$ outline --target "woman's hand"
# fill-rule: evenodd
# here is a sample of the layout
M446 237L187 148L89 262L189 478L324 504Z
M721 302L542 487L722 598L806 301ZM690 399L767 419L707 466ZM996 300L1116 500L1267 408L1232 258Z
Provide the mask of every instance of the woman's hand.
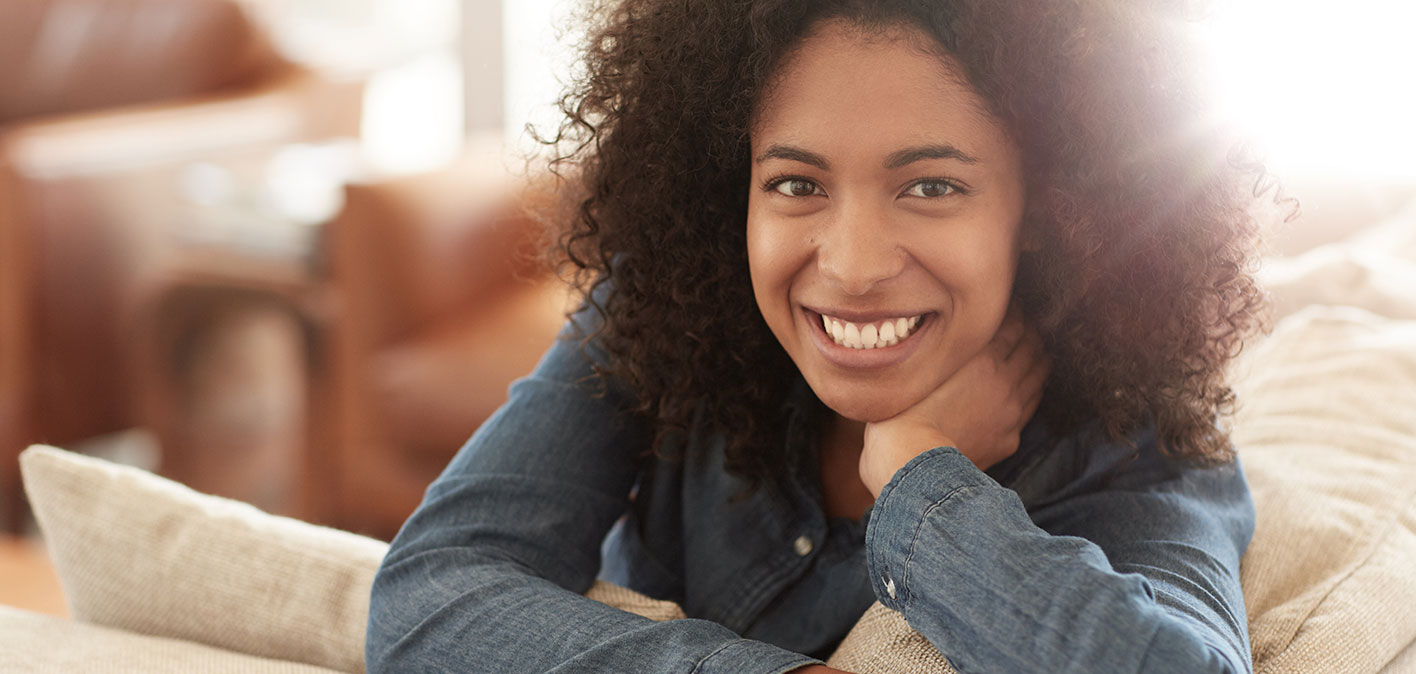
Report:
M1017 451L1021 429L1037 408L1050 367L1038 332L1026 323L1017 307L1012 307L992 340L935 391L910 408L890 419L866 425L859 468L862 481L875 497L900 468L917 455L937 446L954 446L983 471Z

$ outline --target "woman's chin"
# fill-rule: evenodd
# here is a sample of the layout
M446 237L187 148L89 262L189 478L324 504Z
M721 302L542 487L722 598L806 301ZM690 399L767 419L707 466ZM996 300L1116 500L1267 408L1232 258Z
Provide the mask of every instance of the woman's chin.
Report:
M824 396L822 391L814 389L819 399L829 408L844 418L865 423L873 423L890 419L911 407L916 401L904 400L902 396L888 396L884 397L849 393L842 394L838 392Z

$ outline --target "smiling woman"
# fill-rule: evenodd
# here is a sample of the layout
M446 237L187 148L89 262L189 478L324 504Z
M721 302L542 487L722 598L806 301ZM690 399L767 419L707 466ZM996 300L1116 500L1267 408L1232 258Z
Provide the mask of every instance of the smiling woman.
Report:
M984 382L966 382L956 377L998 334L1010 302L1021 239L1024 187L1018 148L968 82L959 65L919 30L896 26L866 29L842 20L823 21L780 66L752 123L753 167L747 217L747 250L755 299L766 323L814 392L834 414L845 452L865 450L862 473L872 497L913 454L908 448L958 446L983 470L1013 451L1018 433L1035 410L1048 369L1035 336L1005 363L1020 375L1000 400L986 401L993 410L1013 409L1015 415L990 414L997 426L980 432L1004 437L974 438L958 422L962 403L950 391L976 399ZM873 422L871 443L862 443L867 423ZM936 394L952 379L957 383L943 394Z
M1261 296L1248 272L1257 227L1247 210L1261 169L1231 152L1231 138L1207 125L1174 3L1028 0L730 0L607 0L594 6L583 77L561 101L566 120L549 144L570 187L557 255L586 295L561 340L452 462L393 544L374 585L368 646L370 671L468 667L491 671L782 672L820 664L873 601L899 612L962 672L1239 672L1251 669L1237 566L1254 527L1253 505L1220 419L1233 400L1223 369L1258 323ZM651 624L577 596L597 577L682 606L690 620Z
M1017 148L954 66L929 50L928 36L898 29L873 35L838 20L821 25L781 67L753 126L754 160L746 226L749 263L756 302L769 328L824 403L851 420L878 421L899 415L956 373L998 331L1009 302L1017 260L1023 203L1023 181ZM903 319L905 338L879 349L880 335Z

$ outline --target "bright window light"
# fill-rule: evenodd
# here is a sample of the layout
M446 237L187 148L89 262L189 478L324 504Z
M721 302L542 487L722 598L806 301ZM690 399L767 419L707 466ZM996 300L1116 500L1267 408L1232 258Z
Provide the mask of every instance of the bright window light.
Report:
M463 80L457 52L463 0L243 0L271 25L275 40L286 55L302 63L366 80L361 124L362 158L377 173L403 173L431 170L455 159L462 145L464 105L462 95ZM491 0L465 0L471 3Z
M574 70L577 57L575 50L580 37L572 20L580 3L570 0L519 0L503 4L503 22L506 65L505 132L508 146L527 153L537 147L526 132L526 126L531 123L543 136L553 133L562 118L555 103Z
M1217 4L1208 35L1212 51L1214 76L1225 113L1266 150L1270 167L1279 174L1330 175L1406 180L1416 178L1416 42L1410 34L1416 23L1416 4L1405 0L1348 0L1339 3L1304 0L1229 0Z
M361 133L366 160L383 172L408 173L431 170L455 160L462 143L462 83L460 65L454 53L434 53L376 73L369 81L364 92L364 110Z

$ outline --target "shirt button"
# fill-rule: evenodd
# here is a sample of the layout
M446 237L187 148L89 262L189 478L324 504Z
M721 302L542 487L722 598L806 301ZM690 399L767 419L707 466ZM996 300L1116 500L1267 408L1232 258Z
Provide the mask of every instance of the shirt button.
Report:
M893 579L887 577L883 579L884 581L886 591L889 597L893 600L897 598L896 588Z
M796 553L800 556L806 556L810 554L815 547L812 541L807 535L802 535L795 539L793 546Z

